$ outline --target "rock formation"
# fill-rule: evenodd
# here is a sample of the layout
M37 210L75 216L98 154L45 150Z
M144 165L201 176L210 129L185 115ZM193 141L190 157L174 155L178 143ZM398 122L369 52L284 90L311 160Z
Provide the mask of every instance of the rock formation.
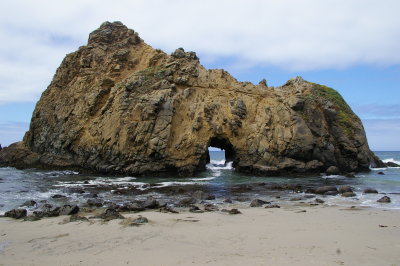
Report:
M231 160L238 171L267 175L322 172L332 165L339 168L341 172L350 172L368 170L370 165L382 165L369 149L362 123L336 91L328 87L308 82L299 77L290 80L281 87L268 87L264 80L257 85L247 82L239 82L228 73L222 69L207 70L200 64L195 52L185 52L181 47L169 55L144 43L137 33L118 22L105 22L89 36L88 44L65 57L48 88L43 93L34 111L29 130L22 141L3 149L0 153L0 164L21 167L75 168L110 174L148 175L164 173L186 175L204 170L209 159L207 147L212 146L226 149L226 160Z

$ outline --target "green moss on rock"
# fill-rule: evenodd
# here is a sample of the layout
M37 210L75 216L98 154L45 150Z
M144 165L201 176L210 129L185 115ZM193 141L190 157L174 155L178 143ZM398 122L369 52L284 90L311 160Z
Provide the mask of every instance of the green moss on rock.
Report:
M353 138L354 134L355 127L354 123L357 119L356 116L340 94L335 90L329 87L322 85L309 82L313 85L313 89L311 92L306 98L307 101L317 101L325 106L328 102L333 105L331 106L337 113L336 117L337 119L338 125L343 132L350 138Z

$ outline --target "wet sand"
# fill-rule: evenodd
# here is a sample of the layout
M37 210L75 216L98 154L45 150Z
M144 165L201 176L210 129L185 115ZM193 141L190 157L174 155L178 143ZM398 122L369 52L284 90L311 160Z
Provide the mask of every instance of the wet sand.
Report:
M5 218L0 218L0 265L192 265L400 265L400 211L365 208L352 208L320 206L294 206L277 209L253 208L240 208L242 214L232 215L220 212L193 213L183 212L177 214L148 211L137 214L131 213L123 213L124 217L135 218L141 215L149 219L149 223L139 226L126 226L127 220L113 220L106 222L96 219L86 222L65 222L69 217L63 216L32 222L27 222Z

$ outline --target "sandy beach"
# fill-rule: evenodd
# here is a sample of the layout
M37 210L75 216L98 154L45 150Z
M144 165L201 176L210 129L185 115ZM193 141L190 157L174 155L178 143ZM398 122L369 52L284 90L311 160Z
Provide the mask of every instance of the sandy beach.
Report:
M349 208L326 206L304 206L300 205L278 209L252 208L240 208L242 214L232 215L220 212L193 213L183 212L176 214L153 211L143 212L139 214L148 218L149 223L139 226L126 226L127 222L140 215L132 213L123 213L128 220L117 219L105 222L95 218L89 222L67 222L69 216L63 216L32 222L27 222L5 218L0 218L0 265L400 265L400 211L366 208Z

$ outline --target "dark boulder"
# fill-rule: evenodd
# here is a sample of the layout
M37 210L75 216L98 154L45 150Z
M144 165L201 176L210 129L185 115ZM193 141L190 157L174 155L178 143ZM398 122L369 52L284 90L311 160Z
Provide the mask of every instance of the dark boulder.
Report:
M355 178L356 177L354 172L350 172L352 173L347 173L346 172L345 177L350 178Z
M323 195L330 196L335 196L339 194L339 192L337 191L328 191L323 194Z
M337 192L337 188L334 186L321 186L323 187L319 187L315 189L315 193L318 194L325 194L325 193L333 191L333 192Z
M94 198L96 199L88 199L86 203L89 207L102 207L104 203L104 201L100 199Z
M33 200L27 200L29 201L25 201L22 205L21 203L21 206L32 207L36 206L37 204L37 202Z
M331 166L326 170L326 174L329 175L336 175L340 174L340 171L338 167L336 166Z
M268 205L264 207L266 208L280 208L280 206L276 204L271 204L273 205Z
M260 207L268 203L269 202L265 201L259 199L255 199L251 201L250 206L251 207Z
M118 207L118 211L130 211L137 212L144 211L145 209L143 202L128 202L130 203L126 203L121 206Z
M219 208L216 206L212 204L205 204L204 207L204 211L209 211L207 212L215 211L219 211Z
M376 173L380 175L385 175L385 173L380 171L381 172Z
M53 207L53 206L49 204L45 204L38 210L33 212L33 216L34 215L40 218L47 217L54 217L59 216L60 211L60 207Z
M376 194L379 192L375 189L371 188L368 188L364 189L363 193L368 194Z
M67 198L67 196L59 194L54 194L56 195L52 195L51 198L56 199Z
M167 213L173 213L175 214L180 213L174 209L170 208L172 207L165 206L165 207L160 208L160 212Z
M321 199L317 198L316 197L315 202L321 204L325 203L325 201Z
M343 194L344 193L349 192L353 192L352 188L351 187L346 185L347 186L342 186L338 189L339 193Z
M196 203L198 201L195 198L191 197L187 198L185 198L181 200L178 202L178 206L180 206L185 207Z
M226 199L222 202L226 203L230 203L229 204L234 202L230 199Z
M23 218L27 216L27 210L25 209L13 209L11 210L10 210L6 212L5 212L4 216L7 217L13 218L15 219L19 219Z
M149 220L145 217L139 216L138 218L134 219L132 223L137 224L144 224L149 222Z
M191 206L189 210L189 212L196 213L202 213L205 211L201 210L198 206Z
M59 211L59 215L71 215L75 214L79 212L79 207L76 205L72 205L66 204L61 207Z
M241 213L238 209L234 208L230 210L226 209L222 209L221 212L225 212L231 214L241 214Z
M378 200L377 201L377 202L382 203L390 203L391 201L390 197L386 196L384 196Z
M192 197L196 199L197 200L214 200L215 198L215 196L209 194L209 193L201 191L202 190L199 190L195 191L192 195Z
M343 197L354 197L357 195L353 192L345 192L340 195Z
M106 220L104 221L109 221L115 219L124 219L124 218L118 211L113 208L107 208L103 213L97 216L96 217L96 218L100 218Z
M143 204L143 207L146 209L155 209L160 207L160 205L158 201L154 198L151 196L149 196Z
M400 167L400 165L393 162L388 162L384 164L388 167Z

